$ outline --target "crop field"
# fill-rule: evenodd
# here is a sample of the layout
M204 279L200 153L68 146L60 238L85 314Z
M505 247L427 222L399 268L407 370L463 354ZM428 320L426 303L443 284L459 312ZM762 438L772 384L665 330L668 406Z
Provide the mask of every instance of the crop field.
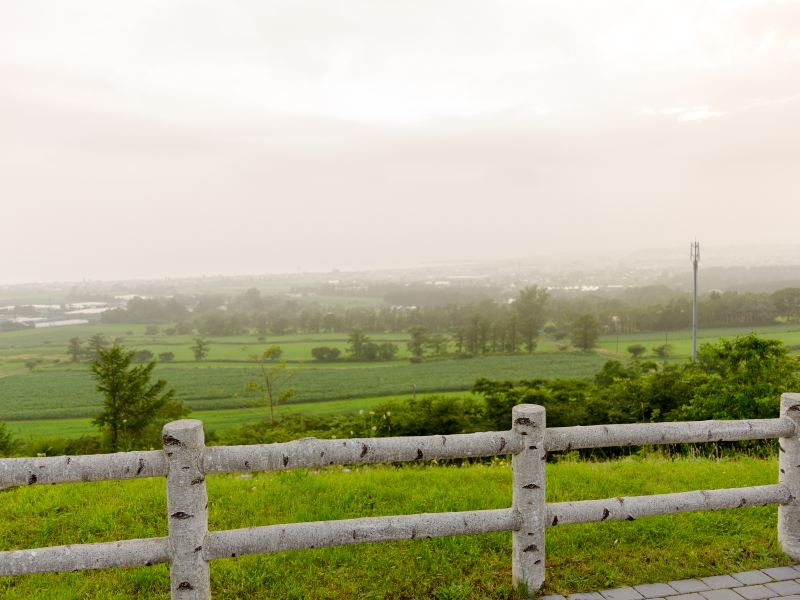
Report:
M691 356L691 329L685 330L655 333L619 334L618 339L614 334L602 336L597 343L601 349L626 357L630 356L627 352L627 346L634 344L640 344L648 348L645 357L655 358L653 349L666 343L672 344L673 350L672 358L682 360ZM703 343L715 342L720 338L732 338L754 332L762 337L781 340L789 350L795 353L800 352L800 325L796 324L765 327L750 327L703 329L698 329L698 350Z
M360 599L398 598L473 599L511 599L511 534L504 533L308 550L213 561L210 567L215 598ZM413 513L504 508L511 505L511 471L507 460L501 458L488 464L379 466L298 470L269 474L208 476L209 528L215 530L282 523ZM547 569L544 593L569 593L733 572L789 564L776 543L776 507L752 507L735 510L678 514L627 521L547 528ZM2 492L0 507L0 550L167 535L164 479L145 480L25 487ZM597 463L562 461L547 466L547 499L551 502L776 483L777 461L742 457L735 460L683 459L669 460L652 456ZM0 595L4 598L169 598L168 567L162 566L0 578Z
M478 377L490 377L504 379L567 377L588 377L598 370L604 360L601 356L589 353L565 353L480 357L471 359L433 361L414 365L406 361L360 364L351 368L316 366L298 368L291 382L295 402L316 402L343 399L409 393L416 387L418 392L467 390ZM101 404L101 396L96 393L86 363L63 369L50 369L8 376L0 379L0 419L84 417L94 415ZM220 367L211 363L202 363L194 368L159 366L155 373L177 390L177 397L185 401L193 410L210 410L251 407L259 400L254 393L245 391L245 384L259 375L257 367L240 365Z
M121 340L127 347L148 350L154 353L174 352L176 361L158 364L156 375L167 380L198 417L207 422L209 428L221 431L259 419L263 409L256 407L263 401L245 386L260 374L248 357L273 344L280 346L294 374L290 384L295 392L292 403L280 411L323 411L329 414L366 408L381 401L381 397L425 393L467 390L479 376L500 379L591 377L608 357L627 358L626 346L635 343L646 345L650 356L654 347L664 342L660 334L633 334L617 336L602 336L597 353L559 352L552 341L543 339L533 355L489 356L466 359L429 359L417 365L407 361L404 334L371 334L373 341L393 341L402 351L395 361L319 363L310 359L310 349L324 345L346 349L346 334L334 334L269 336L261 342L254 333L238 336L212 337L209 358L197 363L191 355L192 336L144 335L145 325L92 325L20 331L0 334L0 416L18 437L76 436L93 431L89 421L101 405L101 396L96 392L86 362L72 363L66 353L69 338L77 336L84 340L96 333ZM763 327L758 334L783 340L790 348L800 348L800 326ZM684 360L690 352L690 331L670 332L667 339L676 349L672 360ZM750 332L749 328L701 330L700 343ZM31 360L39 361L31 371L24 364Z
M90 417L76 418L15 420L7 421L7 425L12 434L19 438L42 438L53 437L74 438L79 436L96 434L98 430L92 423ZM276 416L287 414L328 415L352 414L361 410L369 410L385 402L410 400L411 394L398 396L383 396L323 402L281 404L275 409ZM267 411L263 405L258 407L220 410L192 411L190 418L202 420L206 431L215 431L218 435L246 424L252 424L265 418ZM467 392L442 392L436 394L443 396L461 396Z
M78 337L84 341L99 332L109 339L119 339L122 344L132 349L149 350L155 356L164 352L172 352L176 363L185 362L195 366L196 362L190 348L196 336L164 335L149 336L144 334L145 325L83 325L0 333L0 376L25 371L24 362L33 359L41 359L45 361L37 368L44 369L56 367L70 360L65 352L70 338ZM331 333L310 335L302 334L278 336L266 336L261 342L258 335L253 333L239 336L223 336L207 337L211 343L210 353L204 362L229 362L234 363L251 362L251 355L258 354L271 345L279 345L283 352L282 358L289 362L312 362L311 349L318 346L328 346L338 348L344 357L347 345L347 335ZM398 358L408 358L406 346L407 336L403 334L379 334L368 336L375 342L392 342L398 345Z

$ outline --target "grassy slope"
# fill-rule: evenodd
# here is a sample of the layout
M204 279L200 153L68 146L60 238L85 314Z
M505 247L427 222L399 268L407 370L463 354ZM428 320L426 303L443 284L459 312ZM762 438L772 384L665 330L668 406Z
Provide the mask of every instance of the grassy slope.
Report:
M210 568L216 598L508 598L510 593L510 534L485 535L302 551L215 561ZM665 516L622 522L548 528L546 593L563 593L721 573L788 563L776 543L776 508L759 508ZM208 477L210 530L262 524L422 512L500 508L510 505L510 468L505 461L460 467L364 467L349 472L339 468L316 471L301 470L242 478L235 475ZM0 548L8 549L166 535L164 480L141 481L20 488L2 493L0 505ZM548 501L559 501L774 483L778 477L775 461L747 458L720 462L703 459L662 460L654 458L595 463L564 462L548 466ZM5 598L168 598L167 567L155 567L0 579L0 594Z

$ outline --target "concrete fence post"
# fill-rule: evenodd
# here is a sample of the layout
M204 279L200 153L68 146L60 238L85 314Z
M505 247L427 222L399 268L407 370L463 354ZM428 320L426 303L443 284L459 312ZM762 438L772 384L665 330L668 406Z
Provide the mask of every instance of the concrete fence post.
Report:
M521 524L520 528L512 532L512 577L514 586L525 586L530 594L540 589L544 583L545 571L545 455L544 441L546 421L545 408L538 405L525 404L515 406L512 411L512 429L523 441L522 451L512 456L513 485L512 500L512 508L518 516Z
M203 557L203 545L208 530L207 509L207 493L202 463L204 447L204 434L201 420L186 419L167 423L163 428L163 446L168 469L167 476L168 529L171 560L170 578L171 582L171 598L184 600L204 600L210 598L209 565Z
M785 393L781 395L780 416L793 422L796 428L792 437L779 438L779 482L788 488L791 498L790 503L778 507L778 533L779 541L784 552L793 560L800 560L800 393Z

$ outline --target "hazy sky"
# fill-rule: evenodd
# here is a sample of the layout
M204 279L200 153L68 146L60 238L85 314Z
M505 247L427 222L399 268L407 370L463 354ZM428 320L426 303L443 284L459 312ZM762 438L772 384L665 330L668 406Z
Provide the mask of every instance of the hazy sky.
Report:
M683 254L694 235L706 245L800 242L800 2L495 1L443 0L122 1L0 0L0 282L148 277L406 266L441 260L517 257L573 250L592 252L641 247L674 247Z

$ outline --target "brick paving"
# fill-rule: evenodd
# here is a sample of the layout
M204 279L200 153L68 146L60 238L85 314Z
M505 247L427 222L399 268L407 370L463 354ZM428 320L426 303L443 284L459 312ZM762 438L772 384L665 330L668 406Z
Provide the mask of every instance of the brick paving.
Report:
M748 571L726 575L672 581L664 583L656 583L602 590L598 592L578 593L567 596L555 595L542 596L541 600L778 600L800 600L800 565L789 567L782 567Z

